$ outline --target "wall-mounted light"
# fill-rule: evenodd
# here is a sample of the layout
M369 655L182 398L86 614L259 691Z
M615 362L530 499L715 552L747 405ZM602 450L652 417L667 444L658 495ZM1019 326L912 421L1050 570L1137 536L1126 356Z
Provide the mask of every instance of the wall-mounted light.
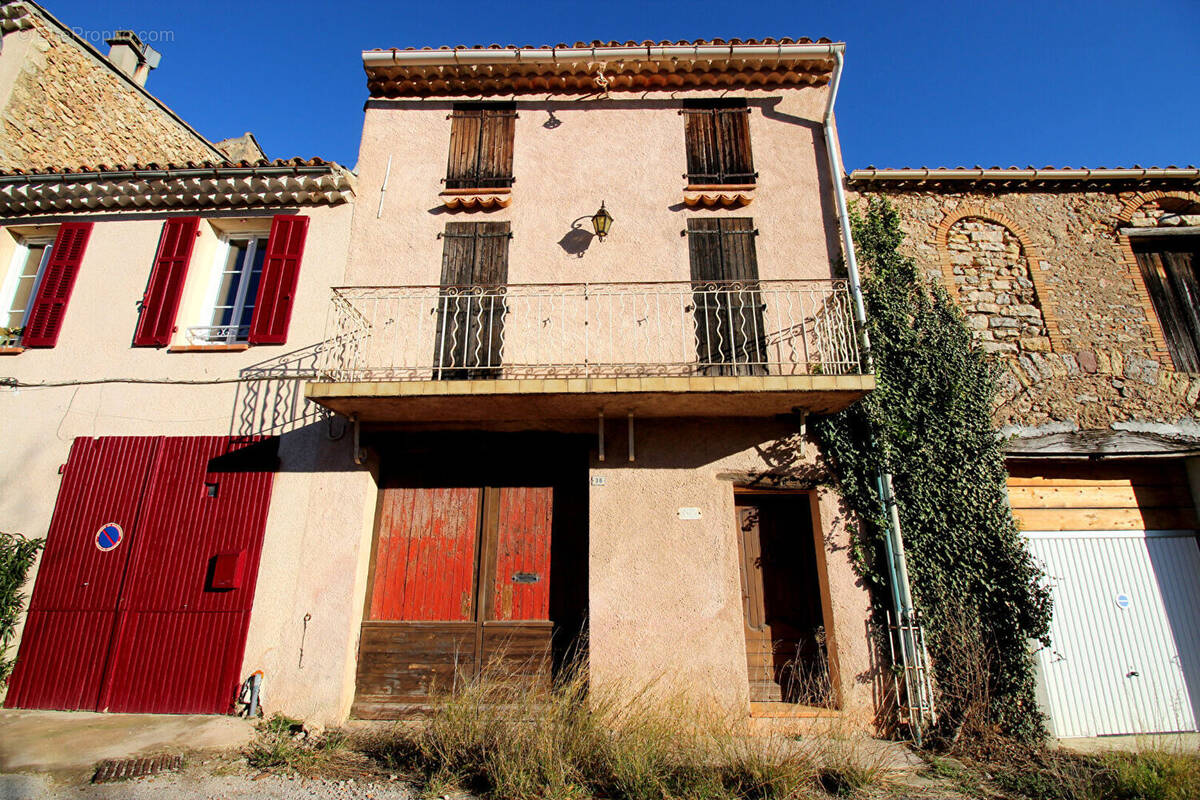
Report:
M602 240L608 235L613 221L613 217L606 209L602 200L601 208L590 218L597 237Z

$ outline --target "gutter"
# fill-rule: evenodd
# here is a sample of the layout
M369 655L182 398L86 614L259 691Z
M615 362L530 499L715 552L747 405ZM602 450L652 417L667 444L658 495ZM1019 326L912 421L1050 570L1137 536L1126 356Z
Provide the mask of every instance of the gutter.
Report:
M854 170L849 177L851 182L926 181L1069 181L1180 179L1200 179L1200 168L1193 167L1139 168L1131 168L1063 169L1047 168L1043 169L923 168L876 169L872 168Z
M914 632L916 621L897 502L895 498L892 474L885 467L876 477L876 492L887 518L888 534L885 540L889 583L899 636L900 650L908 696L909 722L917 744L921 745L923 720L920 715L923 709L932 708L931 698L925 697L926 685L918 667L923 661ZM856 322L859 330L867 370L873 370L866 316L856 255L843 183L844 173L834 121L834 107L844 65L844 45L834 45L835 66L823 121L824 137L840 227ZM918 679L911 682L907 680L911 672Z
M35 183L59 183L97 181L142 180L173 178L258 176L271 177L298 175L336 174L340 172L351 173L332 163L323 166L222 167L206 168L190 168L163 170L136 170L44 173L30 174L0 174L0 185Z
M409 50L363 51L362 56L364 68L392 66L448 66L517 64L536 65L552 65L575 62L640 61L708 60L727 61L746 59L796 59L831 56L845 48L841 43L808 44L751 45L699 45L617 46L519 49L509 48L434 50Z

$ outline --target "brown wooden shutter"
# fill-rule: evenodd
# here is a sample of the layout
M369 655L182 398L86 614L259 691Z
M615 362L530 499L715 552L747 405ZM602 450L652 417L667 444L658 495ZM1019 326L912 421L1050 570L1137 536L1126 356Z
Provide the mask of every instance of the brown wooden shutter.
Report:
M141 307L139 320L133 342L134 346L164 346L168 344L173 330L188 265L190 260L200 221L198 217L181 217L167 220L163 226L158 250Z
M502 362L504 319L507 309L504 288L508 278L508 246L511 235L509 222L449 222L443 235L444 246L435 348L435 360L439 379L456 379L479 377L495 377Z
M273 219L248 338L250 344L285 344L305 244L309 218L302 215L276 215Z
M1197 269L1200 265L1200 238L1187 237L1177 242L1158 242L1135 245L1135 255L1175 366L1179 371L1200 372L1200 283L1197 279Z
M63 321L66 309L93 226L91 222L79 223L64 223L60 226L35 299L21 342L24 347L50 348L55 346Z
M697 350L702 374L711 375L750 375L766 374L766 354L762 299L758 284L758 271L754 239L757 234L751 218L694 218L688 220L689 250L694 297Z
M451 137L446 182L446 189L473 189L510 187L513 182L513 155L516 117L515 104L509 103L456 104L452 113Z
M684 107L687 160L687 181L692 184L753 184L756 180L751 152L748 117L749 110L745 100L706 100L702 101L685 101Z

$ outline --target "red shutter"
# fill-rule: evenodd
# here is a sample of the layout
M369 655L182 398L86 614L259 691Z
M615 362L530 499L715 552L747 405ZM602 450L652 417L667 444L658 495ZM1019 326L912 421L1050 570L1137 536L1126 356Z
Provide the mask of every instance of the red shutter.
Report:
M93 225L88 223L64 223L60 225L50 258L45 268L29 320L21 340L22 346L51 348L56 344L68 301L70 297Z
M273 220L249 334L249 342L253 344L280 344L285 343L308 225L308 217L298 215L276 215Z
M167 220L164 224L154 265L142 303L141 313L133 342L134 346L164 346L168 344L172 333L184 282L199 224L199 217L182 217Z

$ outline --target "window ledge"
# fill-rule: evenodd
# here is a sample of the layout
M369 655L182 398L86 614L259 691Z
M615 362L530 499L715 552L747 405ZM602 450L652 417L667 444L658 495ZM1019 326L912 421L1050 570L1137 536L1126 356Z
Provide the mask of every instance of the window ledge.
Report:
M732 192L743 192L755 190L757 184L753 183L739 184L696 184L690 183L685 186L685 191Z
M247 343L237 343L233 344L182 345L168 347L166 352L171 353L219 352L240 352L249 349L250 345Z
M452 210L489 210L508 207L512 201L511 188L454 189L446 189L439 193L443 205Z
M18 355L24 352L26 348L19 346L7 346L3 347L0 347L0 356L5 355Z
M690 208L735 208L749 205L753 199L753 186L700 186L690 185L685 188L683 200L685 205Z

